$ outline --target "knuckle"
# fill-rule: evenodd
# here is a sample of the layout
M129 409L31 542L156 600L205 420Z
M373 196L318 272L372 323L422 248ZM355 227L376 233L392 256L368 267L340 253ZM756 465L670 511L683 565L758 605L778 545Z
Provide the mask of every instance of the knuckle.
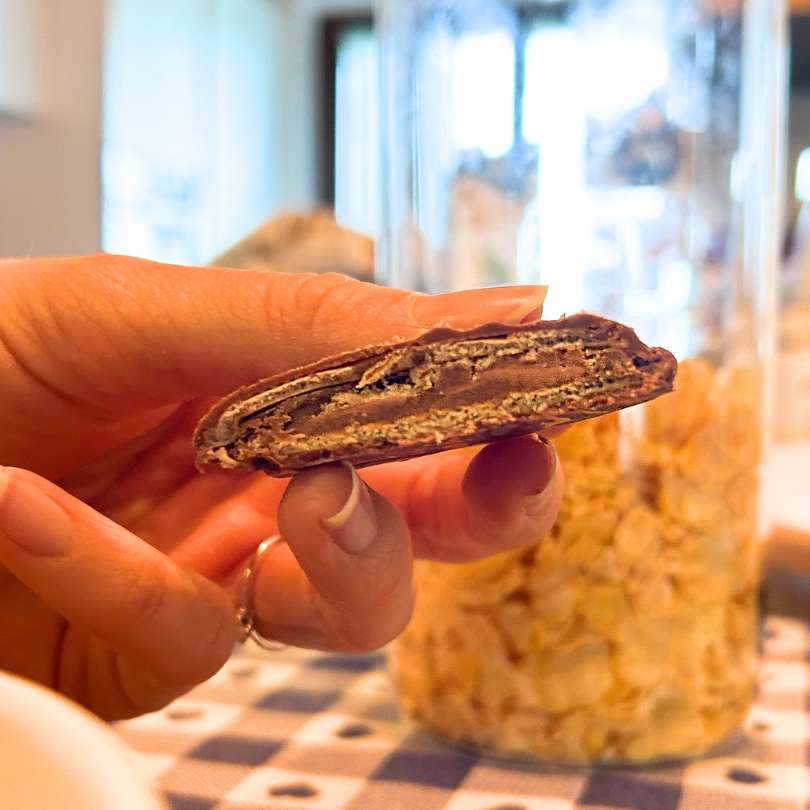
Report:
M205 681L216 674L231 654L237 635L237 624L224 591L214 596L215 586L200 575L193 575L194 627L186 627L185 631L189 634L182 645L182 653L175 656L161 655L153 661L153 668L163 684L185 690ZM158 622L163 609L157 598L145 602L143 606L148 611L158 611L152 615ZM168 593L167 589L163 588L162 593Z
M326 326L333 329L336 315L348 314L351 309L348 305L353 296L353 286L348 278L335 274L325 274L321 276L314 276L300 287L301 305L299 312L307 314L307 325L316 335Z
M351 296L356 282L345 276L333 273L321 274L308 273L299 275L286 277L281 296L278 282L268 285L268 293L267 305L274 317L294 316L298 321L303 318L312 319L312 325L317 325L321 318L344 305Z
M427 298L424 294L413 291L407 291L402 294L400 302L400 307L406 323L411 324L419 324L421 321L419 310Z
M223 592L201 575L194 573L192 577L196 594L199 628L199 643L193 645L193 653L186 659L183 678L195 684L203 682L216 674L229 657L237 638L237 624L232 606Z
M207 642L201 643L190 656L175 664L174 680L179 683L193 686L204 682L215 675L227 660L236 641L236 636L233 630L234 623L223 617L215 619L216 626L212 631ZM227 647L223 644L227 640Z
M370 302L377 301L382 289L338 273L311 274L267 275L264 306L267 319L275 331L288 338L292 346L300 342L303 334L313 341L334 344L336 327L350 323L355 330L351 337L369 326L361 313L368 311Z
M237 638L237 624L234 619L234 613L227 604L220 604L211 605L209 624L210 629L200 647L199 661L192 667L191 676L194 681L200 683L215 675L229 657Z
M164 566L159 564L151 564L135 578L125 593L120 603L124 620L146 627L159 625L164 613L169 589L168 572Z

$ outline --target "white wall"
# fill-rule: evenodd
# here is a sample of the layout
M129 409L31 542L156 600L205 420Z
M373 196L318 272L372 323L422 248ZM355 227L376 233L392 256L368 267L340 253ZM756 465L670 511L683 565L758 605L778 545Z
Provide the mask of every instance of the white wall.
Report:
M210 202L213 226L206 249L208 260L240 239L277 209L282 193L281 167L283 162L278 155L278 132L283 127L284 117L280 101L283 97L282 60L284 36L281 12L275 3L262 0L220 0L217 52L217 92L214 175L212 185L214 196Z
M284 115L277 141L284 146L280 152L279 181L280 202L285 206L308 206L317 200L319 195L318 182L317 149L318 106L321 90L319 67L319 16L325 13L342 14L368 13L374 3L368 0L275 0L284 10L284 90L283 103Z
M0 0L0 77L0 94L7 99L5 112L0 108L0 255L54 255L97 251L101 246L101 192L99 174L102 119L104 0ZM225 11L234 0L217 0L223 24L219 34L219 105L216 116L207 118L212 131L200 131L200 142L214 137L224 158L212 166L218 191L209 200L213 224L204 249L213 252L249 227L256 219L287 208L309 206L318 199L317 134L319 15L323 12L348 13L369 12L370 0L237 0L244 13L232 16ZM266 64L261 67L270 101L264 109L231 91L223 91L223 85L239 86L240 76L256 67L245 61L237 40L247 32L254 50L261 41L267 44ZM155 65L156 81L168 81L168 67ZM263 148L270 156L264 165L253 158ZM160 129L161 121L146 116L144 125ZM210 0L191 0L206 8Z
M272 214L279 196L276 178L280 110L279 89L282 14L273 0L108 0L104 114L105 160L105 248L170 261L205 262L232 244Z
M15 116L24 116L32 113L40 100L40 73L36 47L39 10L37 3L26 0L1 0L0 5L0 114Z
M0 24L3 28L3 41L33 44L33 48L17 48L13 63L17 72L9 67L10 58L0 65L0 72L12 77L19 99L33 99L33 104L17 103L17 114L0 113L0 256L33 254L50 255L96 251L100 246L99 207L100 193L98 159L100 143L100 102L103 18L103 0L0 0Z

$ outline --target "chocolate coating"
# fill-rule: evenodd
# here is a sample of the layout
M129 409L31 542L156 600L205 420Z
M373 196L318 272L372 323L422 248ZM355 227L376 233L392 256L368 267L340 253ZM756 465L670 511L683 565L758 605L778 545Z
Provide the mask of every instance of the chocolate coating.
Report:
M359 467L422 455L538 431L596 416L647 401L671 390L678 364L665 349L649 348L626 326L592 315L581 314L559 320L516 326L491 324L465 332L443 329L431 331L416 340L361 349L284 373L236 391L216 405L201 422L195 434L198 465L217 464L228 468L261 469L273 476L285 477L311 466L345 460Z

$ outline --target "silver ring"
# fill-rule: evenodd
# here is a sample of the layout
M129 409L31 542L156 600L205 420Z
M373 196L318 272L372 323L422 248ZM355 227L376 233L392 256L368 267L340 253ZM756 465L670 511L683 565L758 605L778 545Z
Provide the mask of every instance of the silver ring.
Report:
M263 541L258 547L250 562L243 572L240 593L240 605L237 610L237 618L242 629L239 643L244 644L250 639L262 649L275 652L285 649L286 645L273 641L265 639L255 630L254 597L255 580L262 562L269 550L283 539L279 534Z

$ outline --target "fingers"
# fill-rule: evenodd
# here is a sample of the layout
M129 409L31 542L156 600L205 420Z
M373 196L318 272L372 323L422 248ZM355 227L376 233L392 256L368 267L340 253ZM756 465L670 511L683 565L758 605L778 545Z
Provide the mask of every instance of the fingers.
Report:
M279 530L287 543L274 546L262 562L257 578L254 600L259 632L265 637L299 646L334 650L361 651L379 648L400 633L410 617L413 605L411 540L404 522L393 505L366 487L349 465L334 465L302 473L289 485L279 510Z
M113 255L63 260L35 260L19 263L20 271L8 274L5 295L21 316L0 324L0 337L23 366L66 399L140 410L203 395L219 395L270 374L358 346L417 335L439 324L468 327L494 320L515 323L538 317L545 292L543 287L513 287L472 291L433 297L363 283L340 275L296 275L215 268L182 268Z
M286 541L271 548L258 571L254 603L261 635L294 645L321 649L356 650L376 649L395 637L407 622L412 609L411 544L418 555L446 561L467 561L536 542L551 529L562 497L563 479L552 445L532 436L490 444L473 457L468 453L450 453L362 471L363 477L383 494L365 487L348 466L328 466L302 473L291 482L279 507L279 531Z
M224 591L198 574L187 572L135 536L45 480L27 471L0 467L0 563L55 611L100 639L127 664L120 672L122 686L129 689L128 698L141 709L153 700L161 703L213 674L226 661L236 637L233 607Z
M362 470L362 477L406 515L413 533L413 545L416 556L463 561L536 542L550 529L562 495L563 478L552 449L538 443L534 437L496 443L475 454L469 450ZM181 564L217 581L227 581L227 573L240 569L260 541L278 531L277 513L287 482L256 475L237 476L216 472L188 482L146 519L136 524L138 533L168 553Z
M412 534L414 552L417 556L446 561L464 562L537 542L549 531L556 517L563 494L563 476L552 444L534 437L522 437L490 444L473 457L467 452L454 452L364 470L363 477L402 510Z
M217 582L227 581L227 574L242 564L262 541L277 532L277 517L278 507L288 482L269 478L262 474L230 474L226 471L215 471L188 482L150 515L136 524L138 533L161 550L169 554L179 565L192 569Z

